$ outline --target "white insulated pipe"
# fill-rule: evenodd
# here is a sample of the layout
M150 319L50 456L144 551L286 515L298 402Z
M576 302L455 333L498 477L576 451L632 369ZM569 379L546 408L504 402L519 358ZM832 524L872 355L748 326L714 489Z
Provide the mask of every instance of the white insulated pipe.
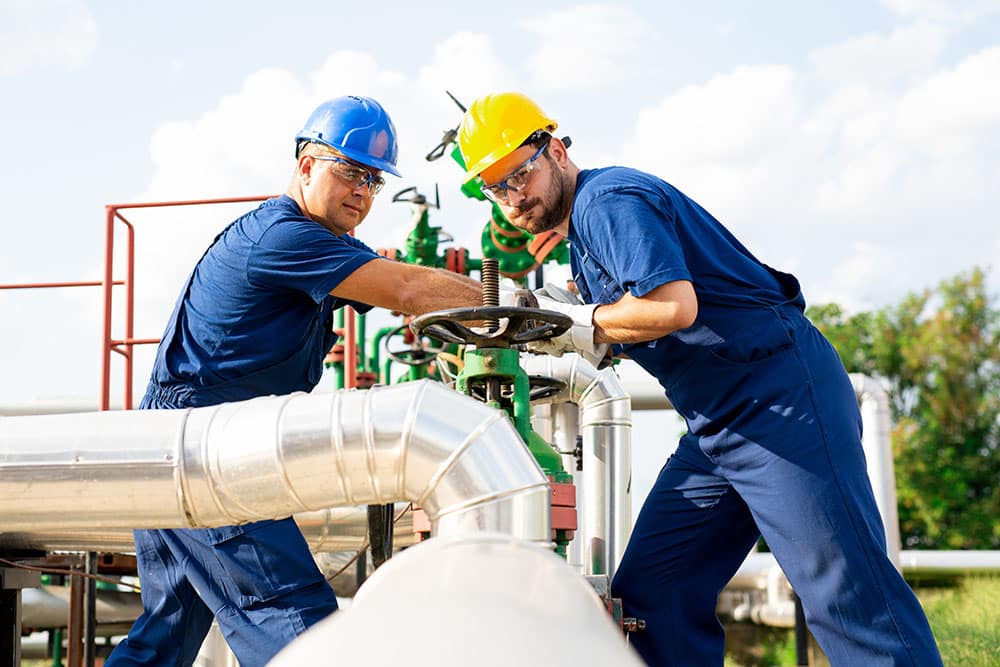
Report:
M425 508L435 534L494 531L545 543L551 540L548 482L505 414L428 380L363 391L344 390L331 394L293 394L184 410L150 410L0 418L0 532L99 530L114 528L190 528L230 525L328 508L411 501Z
M349 608L326 617L293 641L272 659L271 667L346 664L406 665L413 667L507 667L514 665L642 667L642 661L629 646L592 586L553 551L505 536L482 534L426 540L386 562L362 585Z
M886 537L887 554L897 569L901 568L900 555L901 548L891 434L892 426L888 394L878 381L864 374L852 373L850 378L859 402L863 427L862 445L864 449L868 472L878 509L883 521Z
M583 499L582 546L583 573L588 575L601 574L612 576L624 553L631 531L631 401L614 370L609 368L601 371L575 354L566 354L561 357L527 355L522 358L522 366L528 374L552 377L567 383L567 387L560 393L546 400L553 403L570 402L579 407L579 427L583 442L582 473L580 491Z

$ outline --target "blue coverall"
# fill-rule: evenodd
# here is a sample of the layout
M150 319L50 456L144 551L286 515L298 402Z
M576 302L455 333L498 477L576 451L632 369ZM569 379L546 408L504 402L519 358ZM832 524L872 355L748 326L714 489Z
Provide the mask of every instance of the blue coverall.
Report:
M678 280L691 281L699 302L696 323L652 342L615 347L657 378L689 429L660 473L641 510L612 587L626 614L646 620L647 630L630 635L634 646L649 665L723 665L725 635L715 613L718 596L762 534L801 600L809 627L834 666L941 665L939 653L920 604L886 554L884 530L866 471L857 398L835 350L804 316L804 301L796 278L763 265L711 215L668 183L646 173L620 167L580 171L570 224L571 261L575 282L587 303L613 304L627 292L640 298L662 284Z
M324 357L337 338L332 329L332 311L349 303L363 313L371 307L336 299L328 293L356 268L379 256L352 236L337 236L304 216L291 197L283 196L269 200L232 223L217 237L196 266L181 293L160 344L151 379L139 409L179 409L312 389L322 376ZM215 617L242 667L261 666L304 630L338 608L336 598L314 562L304 538L292 518L210 529L138 530L134 532L144 612L105 664L114 667L134 665L191 665Z

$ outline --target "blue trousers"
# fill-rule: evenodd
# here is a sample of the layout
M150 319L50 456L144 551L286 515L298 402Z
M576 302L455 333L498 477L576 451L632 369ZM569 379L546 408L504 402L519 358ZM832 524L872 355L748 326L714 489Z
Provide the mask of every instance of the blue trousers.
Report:
M722 666L724 659L724 632L715 614L718 596L762 533L803 604L808 626L834 667L941 666L940 655L919 602L886 555L884 531L866 470L856 398L836 353L803 316L778 312L788 340L760 358L744 361L708 354L690 369L676 404L690 427L659 475L637 519L629 545L613 581L612 593L622 599L625 614L647 620L647 630L631 635L633 645L649 665Z
M231 649L243 667L261 666L303 631L337 609L336 597L316 566L300 530L291 518L230 527L191 530L138 530L134 532L144 612L106 662L109 667L125 667L135 665L192 665L215 616Z

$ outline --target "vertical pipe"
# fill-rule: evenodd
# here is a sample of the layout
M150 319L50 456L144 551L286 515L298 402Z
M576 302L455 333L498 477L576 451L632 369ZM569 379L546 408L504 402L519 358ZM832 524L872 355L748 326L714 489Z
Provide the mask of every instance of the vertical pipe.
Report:
M632 465L631 450L631 428L629 415L629 425L627 429L621 428L621 423L614 427L606 426L601 427L607 435L608 440L612 442L611 449L611 466L610 475L611 493L609 505L610 513L609 533L614 541L609 546L611 574L616 570L617 566L622 560L632 530L631 493Z
M21 608L21 590L17 588L4 588L0 583L0 667L20 667L21 659L21 622L20 618Z
M803 606L800 599L794 590L792 594L794 603L795 619L794 631L796 652L796 666L809 666L808 649L808 632L805 619Z
M333 368L335 375L335 389L339 390L344 389L344 373L345 363L342 361L333 363ZM334 322L333 326L335 332L339 332L337 337L344 338L344 308L337 310L334 314ZM338 343L342 343L338 338Z
M84 568L87 575L84 590L84 623L83 652L84 667L94 667L95 663L96 633L96 603L97 597L95 576L97 572L97 553L88 551L85 556L85 563Z
M67 667L81 667L83 657L81 648L81 641L83 633L83 580L78 576L70 576L70 600L68 608L67 637Z
M852 373L850 378L859 401L863 427L862 443L876 504L881 515L886 536L887 554L897 569L901 569L900 552L901 548L891 436L892 426L888 394L878 381L864 374Z
M344 360L345 384L346 388L355 388L357 385L357 339L355 325L355 311L350 306L345 306L344 331L345 342L344 347L345 351Z
M368 364L368 356L366 346L366 315L358 313L356 316L357 327L356 325L357 337L356 337L359 353L359 359L358 366L365 372L369 371Z
M111 315L112 301L114 226L115 209L111 206L105 206L106 217L105 224L105 259L104 276L102 284L103 296L103 327L100 410L108 410L110 406L110 371L111 349Z
M572 475L574 484L578 489L583 479L582 471L577 469L578 459L573 453L576 449L579 432L579 410L577 406L571 403L562 403L549 406L552 411L552 441L555 447L561 454L563 461L564 469ZM584 562L583 533L577 531L567 550L567 559L570 564L576 567L582 567ZM579 501L576 507L579 526L586 525L586 516L588 511L595 511Z
M584 534L589 543L583 544L584 574L610 574L610 555L607 541L610 537L611 489L607 441L599 437L585 438L582 456L583 473L581 489L586 513L581 524L584 528Z
M125 221L127 236L127 274L125 286L126 295L125 314L125 356L123 409L132 410L133 390L133 357L134 347L130 341L134 338L134 283L135 261L135 250L134 227L129 223Z
M63 639L63 632L61 628L58 628L51 631L52 655L52 667L62 667L63 649L62 645Z

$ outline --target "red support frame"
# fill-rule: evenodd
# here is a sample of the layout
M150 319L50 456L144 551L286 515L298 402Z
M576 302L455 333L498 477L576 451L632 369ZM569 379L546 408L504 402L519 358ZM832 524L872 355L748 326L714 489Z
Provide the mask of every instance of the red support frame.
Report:
M103 318L100 399L99 410L110 410L111 364L112 351L121 355L125 358L123 409L133 409L132 386L133 382L133 347L137 345L158 344L159 338L134 338L134 282L135 260L135 226L122 214L123 210L216 204L255 202L266 200L273 195L246 197L121 204L110 204L105 206L105 255L104 278L101 284L103 288ZM126 277L122 280L114 280L113 265L115 253L115 221L123 222L127 234L126 247ZM125 286L124 336L118 339L112 338L113 288L116 284Z
M99 410L110 410L111 374L112 353L120 354L125 359L124 378L123 409L133 409L133 346L159 344L159 338L135 338L134 330L135 226L121 212L125 210L219 204L243 203L264 201L274 195L245 197L118 204L105 205L105 259L103 281L72 281L41 283L0 284L0 290L78 287L103 287L103 311ZM114 279L115 238L115 221L123 223L126 231L126 276L122 279ZM122 285L125 289L124 323L125 331L121 338L112 338L112 320L114 300L113 289ZM345 316L345 359L356 359L357 346L354 309L348 307ZM345 363L345 387L355 387L357 370L354 364Z

